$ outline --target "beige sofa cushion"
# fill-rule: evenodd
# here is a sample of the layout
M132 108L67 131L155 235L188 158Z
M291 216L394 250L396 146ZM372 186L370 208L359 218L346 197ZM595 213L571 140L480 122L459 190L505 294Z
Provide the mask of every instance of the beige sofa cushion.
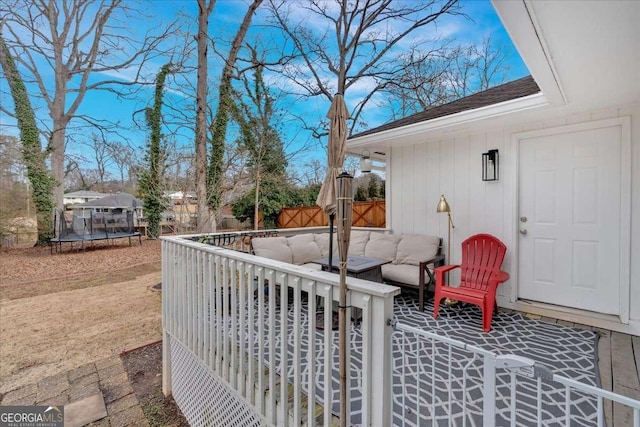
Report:
M364 256L371 258L377 258L391 261L395 261L398 243L399 243L400 237L389 234L378 233L372 232L365 248Z
M349 245L349 255L364 256L365 248L370 236L370 231L354 230L351 233Z
M320 249L312 233L306 233L287 237L287 242L291 250L294 264L301 265L322 257Z
M290 247L288 246L286 237L264 237L260 238L252 238L252 245L255 255L271 259L289 263L293 263L293 256Z
M319 248L321 253L321 257L328 257L329 253L329 233L320 233L315 235L315 240ZM338 250L336 232L333 235L333 254L337 256L338 254Z
M417 265L401 264L386 264L381 266L382 274L384 280L390 280L396 282L403 283L415 286L419 286L419 268ZM425 271L425 283L428 283L430 279L428 274Z
M403 264L418 265L422 261L430 260L437 255L439 243L439 237L426 235L402 234L400 242L398 243L396 261L399 264Z

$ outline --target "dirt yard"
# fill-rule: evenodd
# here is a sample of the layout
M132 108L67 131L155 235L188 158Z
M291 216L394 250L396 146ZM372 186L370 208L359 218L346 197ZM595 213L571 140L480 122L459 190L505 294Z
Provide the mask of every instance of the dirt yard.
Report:
M112 245L102 241L83 251L64 247L64 252L51 255L48 248L0 250L0 394L46 377L78 367L89 362L130 350L161 339L161 295L148 289L160 282L160 241L144 240L142 247L136 243L130 247L124 239Z

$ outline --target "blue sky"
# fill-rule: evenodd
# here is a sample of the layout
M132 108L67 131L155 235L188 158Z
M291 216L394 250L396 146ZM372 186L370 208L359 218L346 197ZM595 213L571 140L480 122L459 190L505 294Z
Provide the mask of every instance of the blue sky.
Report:
M436 27L430 27L429 31L436 30L438 35L464 43L480 43L486 35L491 34L496 44L505 47L511 71L507 80L513 80L529 74L519 57L490 2L483 0L466 0L461 3L463 10L471 19L455 16L442 18ZM135 147L144 147L147 131L134 123L134 113L145 108L152 98L152 88L141 90L136 100L122 99L109 92L96 91L88 94L80 108L80 113L118 123L117 131L108 138L128 143ZM148 29L143 25L135 30L139 34L177 17L184 17L183 30L194 32L197 13L196 1L170 0L157 0L147 4L147 13L157 18L148 21ZM218 0L210 24L210 34L230 39L234 34L246 8L246 2L238 0ZM308 120L320 120L324 118L330 102L325 98L302 99L290 97L280 101L280 108L302 115ZM282 137L286 147L292 150L310 140L310 135L303 132L295 121L289 120L282 125ZM249 37L259 36L268 43L278 43L279 39L263 26L266 12L260 11L256 17ZM296 163L303 164L312 159L324 160L323 141L313 143L310 149L296 159ZM363 116L370 128L388 121L387 115L371 104ZM175 102L182 103L185 109L195 101L189 96L182 96L171 82L166 97ZM176 141L184 150L193 151L192 133L187 130L179 130ZM0 114L0 133L17 135L14 121ZM366 90L364 86L361 92L355 87L351 93L347 92L347 105L354 105ZM76 140L89 139L91 129L84 128L71 135ZM69 144L69 153L86 154L85 147L74 142ZM41 102L34 101L39 116L46 122L47 118L46 110ZM214 82L220 72L214 60L210 68L210 81ZM154 67L160 68L167 59L158 59L147 69L152 76ZM138 114L135 118L138 124L144 125L144 114ZM195 73L185 77L191 84L195 85ZM234 132L232 128L227 138L234 139ZM182 40L173 40L178 46ZM0 85L6 85L5 81L0 79ZM215 87L209 87L214 94Z

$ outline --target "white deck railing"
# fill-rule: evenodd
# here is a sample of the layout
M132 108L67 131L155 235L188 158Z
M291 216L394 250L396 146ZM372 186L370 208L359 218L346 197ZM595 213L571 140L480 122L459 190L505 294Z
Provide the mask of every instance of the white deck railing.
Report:
M337 353L337 331L332 331L333 312L320 308L338 300L339 276L275 261L178 237L164 237L162 243L163 335L164 340L163 369L163 392L172 394L192 425L242 423L242 425L317 425L331 425L336 408L338 367L335 362ZM354 408L359 423L366 425L391 425L391 329L389 322L393 315L393 297L400 292L396 287L348 278L349 305L363 310L360 322L361 339L346 341L351 350L350 365L359 368L346 374L351 382L349 409ZM229 245L243 244L239 237Z
M400 384L403 391L394 396L393 426L437 425L458 426L480 425L485 426L593 426L602 427L606 426L604 408L606 400L629 408L629 416L624 426L640 427L640 401L562 376L529 358L510 354L500 355L482 348L393 321L395 348L403 348L403 357L394 363L393 384Z
M248 249L243 233L212 235L204 244L180 237L164 237L162 244L163 331L163 392L172 394L191 425L297 425L333 425L339 409L337 347L337 331L332 331L332 311L322 309L338 299L338 275L312 270L239 252ZM558 375L529 359L511 355L498 355L482 348L393 321L393 299L400 289L348 277L349 305L363 310L360 324L355 328L349 319L349 401L347 405L349 425L484 425L605 425L603 406L607 400L630 408L629 425L640 427L640 402L617 394ZM225 249L211 244L221 244L238 250Z

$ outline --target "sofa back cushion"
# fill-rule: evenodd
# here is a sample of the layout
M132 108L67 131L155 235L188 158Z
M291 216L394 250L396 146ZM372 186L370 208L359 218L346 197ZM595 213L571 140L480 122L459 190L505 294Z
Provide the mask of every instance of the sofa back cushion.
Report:
M291 250L294 264L300 265L322 257L320 249L315 240L315 236L311 233L306 233L287 237L287 242Z
M395 235L372 232L370 234L369 240L366 245L364 254L366 257L383 259L391 261L395 261L397 251L397 247L401 237Z
M264 237L260 238L252 238L252 245L255 255L271 259L289 263L293 263L293 256L290 247L288 246L286 237Z
M320 233L315 235L315 240L321 252L321 257L328 257L329 253L329 233ZM335 231L333 234L333 254L338 255L337 237Z
M364 256L366 244L368 243L371 231L353 230L351 233L349 247L349 255Z
M402 264L419 265L420 262L432 259L437 255L440 241L440 237L426 235L402 234L400 241L398 244L396 260L398 264Z

